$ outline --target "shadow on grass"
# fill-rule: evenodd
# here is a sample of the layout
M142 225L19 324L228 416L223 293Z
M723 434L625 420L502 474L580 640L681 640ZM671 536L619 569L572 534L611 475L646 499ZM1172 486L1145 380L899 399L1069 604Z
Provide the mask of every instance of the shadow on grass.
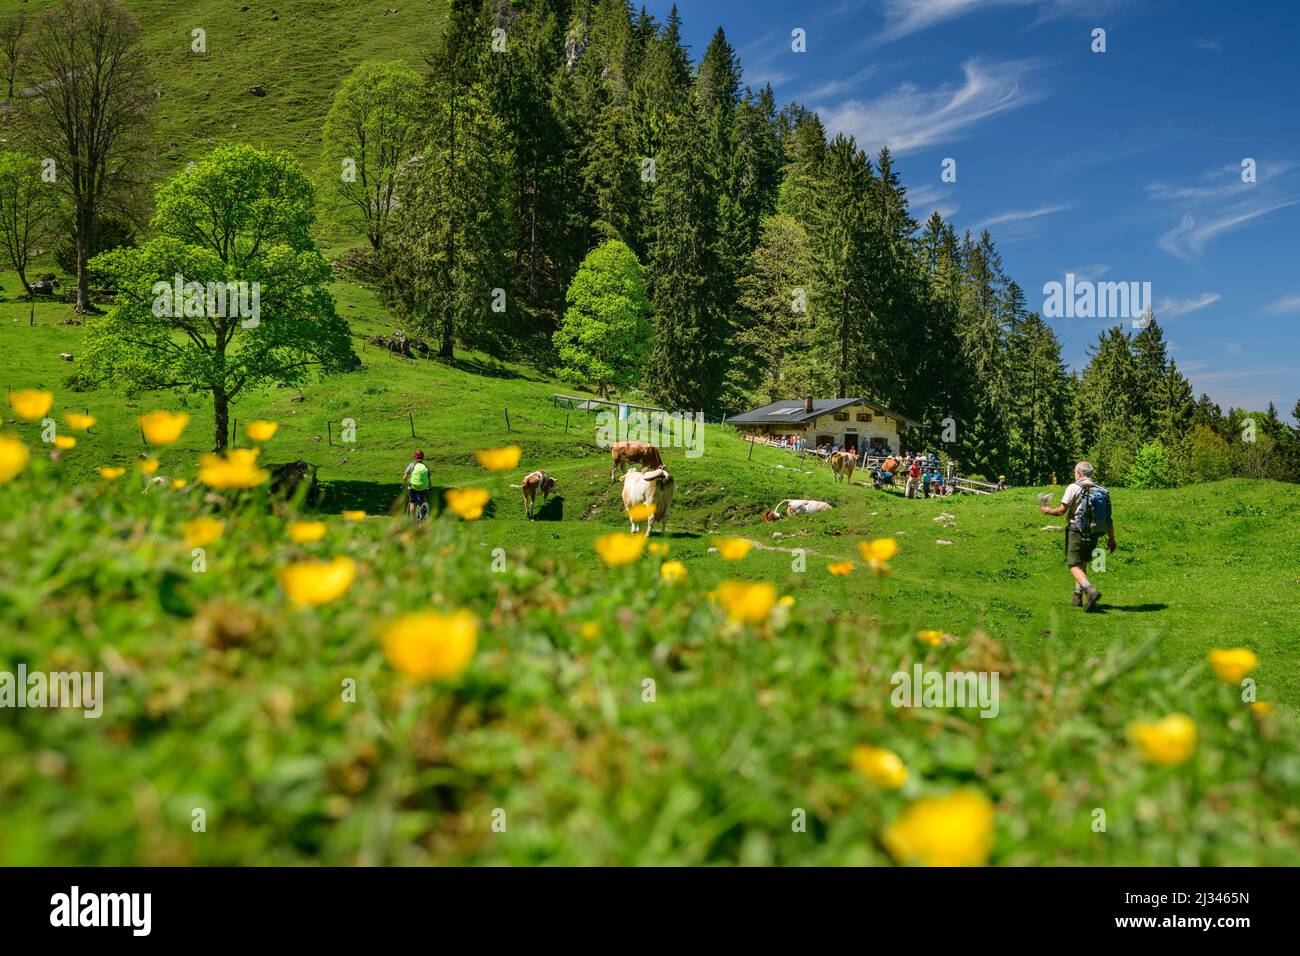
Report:
M1161 611L1167 609L1169 605L1162 603L1144 603L1146 604L1124 605L1100 605L1094 609L1093 613L1110 611L1131 612L1136 612L1140 613Z
M564 502L563 496L556 495L551 497L535 507L533 520L540 521L558 522L563 520Z

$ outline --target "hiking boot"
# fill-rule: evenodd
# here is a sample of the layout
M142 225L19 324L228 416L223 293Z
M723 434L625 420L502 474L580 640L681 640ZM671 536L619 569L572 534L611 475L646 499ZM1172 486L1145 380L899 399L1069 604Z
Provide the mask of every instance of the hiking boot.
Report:
M1083 602L1083 595L1081 590L1075 590L1072 594L1072 604L1077 607L1081 606Z
M1100 591L1095 587L1090 587L1085 590L1085 599L1083 604L1084 612L1091 612L1102 596Z

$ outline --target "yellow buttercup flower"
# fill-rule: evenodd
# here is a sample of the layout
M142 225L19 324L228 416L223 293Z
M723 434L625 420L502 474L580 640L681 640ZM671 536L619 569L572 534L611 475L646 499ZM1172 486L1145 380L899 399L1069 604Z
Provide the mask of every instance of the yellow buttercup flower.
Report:
M898 755L888 749L867 745L860 745L854 749L850 759L851 765L871 783L882 788L894 790L900 788L907 780L908 770Z
M269 471L257 467L256 462L259 449L231 449L226 455L212 454L204 454L200 458L199 480L211 487L224 490L252 488L268 480L270 476Z
M289 537L294 543L303 544L318 541L325 535L327 527L324 521L293 521L288 523L286 530Z
M874 574L890 574L891 570L888 564L889 560L897 553L898 547L896 540L892 537L888 538L875 539L869 542L859 542L858 548Z
M476 457L482 467L489 471L503 471L512 469L517 466L521 456L521 450L519 446L512 445L499 448L476 451Z
M714 599L725 609L732 622L758 624L766 620L777 602L776 588L770 583L766 582L753 583L740 581L725 581L718 585L713 594Z
M850 574L854 569L853 561L841 561L839 562L828 563L827 568L828 572L834 576L844 576Z
M927 797L912 803L883 833L883 844L900 864L916 863L933 867L956 866L983 866L991 853L994 824L994 807L987 797L975 790L963 789L941 797Z
M940 630L922 630L917 632L917 637L921 642L933 647L938 647L942 643L944 632Z
M188 483L185 479L173 479L171 483L171 487L178 490L186 487Z
M16 437L0 434L0 484L4 484L11 480L25 468L30 458L30 452L24 443Z
M14 411L19 417L29 421L39 420L45 417L52 405L54 397L52 392L35 389L20 389L10 393L9 402Z
M350 558L341 556L329 561L304 561L291 564L278 571L279 582L291 601L300 606L318 606L335 600L348 590L356 576L356 563Z
M383 643L387 659L396 670L418 680L436 680L456 677L467 669L476 649L478 620L471 612L461 610L450 614L427 611L403 616L387 627L383 636Z
M655 513L655 508L653 504L642 503L633 505L627 509L627 514L631 522L635 523L639 523L651 517Z
M278 430L278 423L262 420L255 420L245 424L245 431L250 440L257 442L268 442Z
M105 466L98 469L100 475L107 480L114 480L122 476L125 472L125 468L116 466Z
M487 490L479 488L460 488L447 490L444 494L444 499L447 506L451 511L463 519L470 521L476 520L482 516L484 509L490 498L490 494Z
M664 562L660 567L660 577L667 582L675 582L683 580L687 577L687 571L685 565L680 561L675 560Z
M1249 706L1253 714L1260 717L1265 717L1273 715L1276 710L1276 705L1272 702L1260 702L1252 702Z
M1257 666L1258 659L1254 652L1246 648L1234 648L1232 649L1214 649L1209 652L1208 659L1219 680L1226 684L1237 684Z
M61 450L71 450L77 443L76 438L71 436L57 435L54 439L54 445Z
M591 621L587 621L582 624L580 628L580 636L584 639L591 640L599 636L601 628L597 622Z
M95 417L88 414L79 413L70 411L64 415L64 422L68 427L79 431L88 429L94 425L96 421Z
M177 441L190 420L188 413L174 413L164 410L156 410L139 416L139 423L147 441L151 444L160 445L168 445Z
M743 559L753 547L753 542L747 539L732 537L713 538L713 543L724 560L735 561Z
M794 606L795 600L793 596L788 594L782 596L778 602L778 606L788 608Z
M670 547L666 542L650 542L647 547L650 555L655 556L665 556L669 553Z
M1194 752L1197 740L1197 728L1192 719L1183 714L1173 714L1155 722L1133 722L1129 728L1130 736L1149 760L1160 764L1175 765L1185 762Z
M367 513L363 510L342 510L341 515L342 519L349 522L361 522L365 520Z
M187 545L191 548L197 548L204 547L220 538L224 529L224 522L210 517L201 517L185 523L181 528Z
M594 543L595 550L604 562L611 566L622 566L636 561L642 554L646 541L644 536L626 533L612 533L598 537Z
M138 467L141 473L145 475L153 475L159 469L159 463L157 459L150 458L142 459L138 462Z

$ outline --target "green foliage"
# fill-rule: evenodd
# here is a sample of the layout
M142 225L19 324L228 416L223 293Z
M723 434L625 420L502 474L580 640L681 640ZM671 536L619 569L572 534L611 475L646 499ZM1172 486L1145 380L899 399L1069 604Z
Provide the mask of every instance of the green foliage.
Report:
M97 220L92 240L89 255L92 259L99 254L121 248L135 246L138 241L136 230L129 220L119 216L107 215ZM75 275L77 267L77 252L75 238L66 238L56 244L53 250L53 257L59 269L68 274Z
M57 194L52 186L42 181L40 161L13 150L0 149L0 238L7 260L17 273L26 293L31 294L26 272L33 258L40 254L57 233L59 205Z
M1168 450L1159 442L1148 442L1139 449L1132 465L1127 474L1126 484L1135 488L1153 489L1172 488L1177 486L1179 482Z
M566 296L569 307L553 340L560 359L560 377L566 381L595 387L603 397L613 388L623 388L636 384L651 346L650 304L646 297L641 266L633 252L622 242L611 240L594 249L585 259L570 285Z
M89 383L112 383L127 390L185 389L210 393L214 404L216 448L226 447L228 403L242 394L276 382L301 383L312 367L328 373L349 370L355 361L346 324L337 316L329 290L330 268L310 238L312 186L295 161L283 154L269 154L249 146L218 147L208 159L158 187L152 239L141 247L113 250L94 259L94 268L107 276L119 293L111 313L90 323L82 379Z
M395 197L398 174L414 153L419 138L418 122L422 85L420 75L399 61L368 61L358 65L338 89L325 120L321 179L349 212L352 222L366 235L375 251L381 249Z

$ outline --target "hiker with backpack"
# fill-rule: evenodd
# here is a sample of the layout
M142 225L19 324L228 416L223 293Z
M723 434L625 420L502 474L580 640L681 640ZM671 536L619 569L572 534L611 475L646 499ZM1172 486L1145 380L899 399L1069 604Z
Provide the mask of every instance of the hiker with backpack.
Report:
M424 461L424 452L416 449L403 474L402 482L408 489L407 511L410 518L417 519L417 508L421 511L420 518L427 516L429 509L428 495L431 488L431 473Z
M1075 480L1066 488L1058 507L1049 507L1045 502L1041 507L1042 513L1057 516L1069 514L1066 532L1066 563L1076 582L1072 602L1075 606L1083 606L1086 613L1094 609L1102 594L1088 579L1086 568L1099 539L1104 533L1108 538L1108 550L1113 553L1116 547L1109 493L1106 489L1094 483L1091 477L1093 469L1088 461L1079 461L1075 467Z

